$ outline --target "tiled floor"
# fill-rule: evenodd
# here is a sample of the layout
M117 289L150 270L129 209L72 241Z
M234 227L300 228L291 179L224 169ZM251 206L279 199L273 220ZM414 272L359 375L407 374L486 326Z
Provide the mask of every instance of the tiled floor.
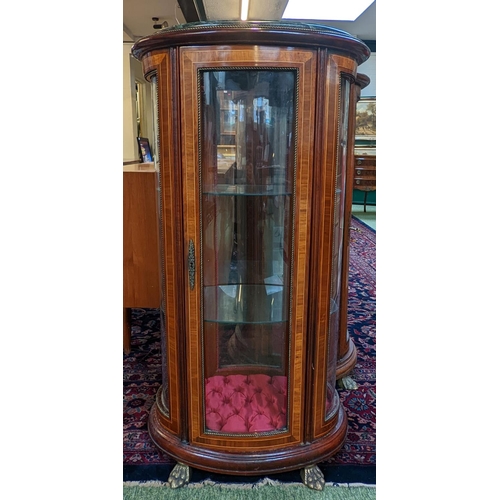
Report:
M352 204L352 215L359 219L371 227L376 230L376 206L366 206L366 212L364 212L364 208L362 204Z

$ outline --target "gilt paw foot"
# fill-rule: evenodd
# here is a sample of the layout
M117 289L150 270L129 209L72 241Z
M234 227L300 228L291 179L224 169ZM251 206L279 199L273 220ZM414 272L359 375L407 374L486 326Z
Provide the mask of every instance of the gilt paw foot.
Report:
M325 483L324 476L320 469L315 465L304 468L300 472L303 483L308 487L312 489L321 491L324 489Z
M339 388L343 389L354 390L358 388L357 384L353 378L349 376L345 376L337 381Z
M189 466L179 463L177 463L171 472L169 476L168 482L172 488L178 488L187 484L188 484L191 476L191 470Z

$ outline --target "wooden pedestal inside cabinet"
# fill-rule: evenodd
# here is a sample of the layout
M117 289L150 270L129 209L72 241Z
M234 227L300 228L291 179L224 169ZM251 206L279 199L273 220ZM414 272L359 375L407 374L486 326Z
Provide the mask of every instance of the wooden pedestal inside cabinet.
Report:
M354 142L355 82L358 66L369 57L369 48L357 38L335 28L289 22L216 22L193 23L165 29L136 42L131 53L142 62L144 73L153 87L159 179L160 252L163 266L161 316L162 322L163 380L149 418L149 432L157 446L179 461L169 480L173 487L188 482L190 467L228 474L256 475L301 469L305 485L320 489L325 482L316 464L341 450L347 431L346 416L335 387L344 288L346 207L349 190L348 167Z
M157 216L156 211L156 182L154 164L138 164L123 166L123 290L124 326L123 337L124 349L126 353L130 352L130 308L160 308L160 287Z

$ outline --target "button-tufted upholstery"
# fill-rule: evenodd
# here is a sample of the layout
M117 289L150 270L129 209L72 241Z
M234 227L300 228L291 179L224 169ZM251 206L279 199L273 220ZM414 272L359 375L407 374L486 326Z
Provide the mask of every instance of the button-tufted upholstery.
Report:
M264 374L255 375L240 375L214 376L205 380L206 411L206 427L211 430L232 433L249 433L271 431L282 429L287 425L286 413L287 403L287 376L276 376L272 377Z

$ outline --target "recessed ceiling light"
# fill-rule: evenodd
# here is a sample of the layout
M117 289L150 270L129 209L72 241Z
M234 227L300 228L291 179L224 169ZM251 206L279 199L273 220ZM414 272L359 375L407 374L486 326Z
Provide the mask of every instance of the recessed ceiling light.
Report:
M241 9L240 18L242 21L246 21L248 18L249 0L241 0Z
M282 17L284 19L298 19L321 20L344 21L355 21L375 0L349 0L325 2L325 0L289 0Z

